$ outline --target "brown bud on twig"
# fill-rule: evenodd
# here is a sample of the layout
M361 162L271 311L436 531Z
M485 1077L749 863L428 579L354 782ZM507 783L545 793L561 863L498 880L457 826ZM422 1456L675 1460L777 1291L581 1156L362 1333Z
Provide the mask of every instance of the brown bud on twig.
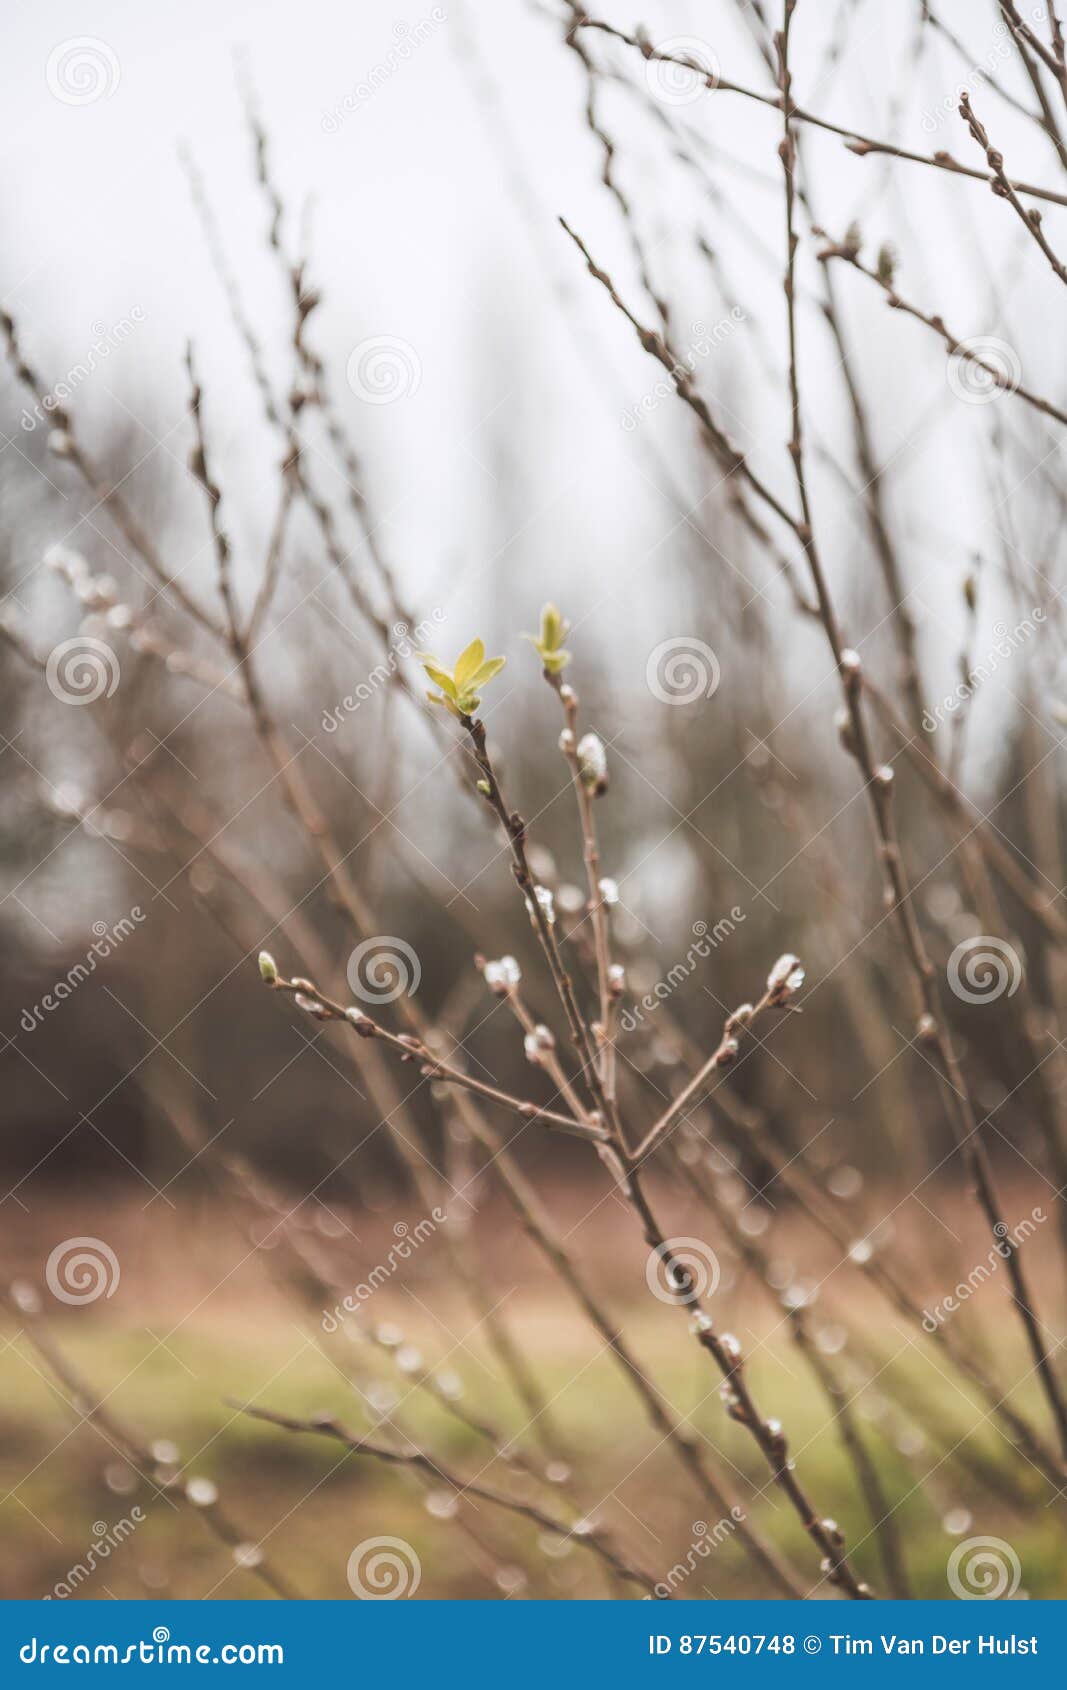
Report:
M588 731L577 743L577 755L581 780L586 789L594 796L600 796L607 790L609 781L606 752L604 745L598 735Z
M787 1452L788 1444L780 1421L775 1418L771 1418L766 1421L763 1429L769 1445L776 1458L783 1460Z
M733 1036L737 1031L746 1027L750 1024L754 1013L754 1006L747 1002L738 1006L728 1017L725 1023L724 1029L725 1035Z
M840 669L846 685L850 691L855 691L862 682L862 662L858 653L853 648L845 648L841 651L840 660Z
M835 714L835 724L840 742L847 753L853 757L857 757L857 750L851 715L847 708L841 707Z
M348 1006L345 1011L345 1018L356 1030L358 1035L365 1038L372 1038L376 1036L377 1030L374 1023L365 1013L355 1006Z

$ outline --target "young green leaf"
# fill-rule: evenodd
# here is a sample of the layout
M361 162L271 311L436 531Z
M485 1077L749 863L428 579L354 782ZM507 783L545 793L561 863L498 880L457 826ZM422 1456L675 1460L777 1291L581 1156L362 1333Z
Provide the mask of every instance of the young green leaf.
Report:
M485 661L470 680L470 686L474 689L483 689L505 665L507 659L502 656Z
M461 653L451 670L443 666L429 653L418 653L425 672L438 688L438 692L428 692L427 696L431 703L445 708L458 718L471 717L480 705L480 691L504 666L506 660L503 656L486 659L483 640L475 638Z
M474 678L485 659L485 648L481 639L475 638L465 649L456 660L453 673L457 688L461 690L474 683Z
M569 626L555 605L549 603L544 606L541 614L540 631L538 635L524 635L537 651L545 671L551 674L558 674L570 660L571 654L561 646Z

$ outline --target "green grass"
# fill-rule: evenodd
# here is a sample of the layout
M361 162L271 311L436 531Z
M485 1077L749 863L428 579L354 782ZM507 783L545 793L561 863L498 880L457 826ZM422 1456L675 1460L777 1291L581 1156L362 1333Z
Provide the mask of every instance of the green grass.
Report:
M493 1597L499 1567L523 1569L526 1595L603 1596L607 1588L594 1557L573 1539L561 1555L529 1525L480 1502L462 1504L463 1528L428 1511L426 1489L409 1473L349 1455L324 1437L292 1435L242 1416L226 1400L254 1400L295 1415L332 1414L359 1433L370 1425L362 1395L343 1374L349 1366L362 1386L391 1384L400 1393L405 1430L453 1470L506 1487L512 1481L483 1441L410 1385L380 1353L338 1335L316 1349L286 1311L263 1306L252 1321L228 1319L135 1331L91 1310L71 1311L50 1328L88 1383L109 1394L106 1408L145 1442L167 1437L178 1444L186 1471L217 1483L221 1506L305 1596L345 1598L348 1554L364 1539L388 1534L413 1544L422 1564L422 1597ZM0 1570L0 1595L42 1597L87 1554L97 1521L113 1527L137 1503L147 1518L78 1589L81 1597L256 1597L265 1591L196 1515L143 1484L128 1493L111 1487L129 1475L120 1455L90 1426L80 1423L22 1336L0 1355L2 1522L6 1550ZM565 1436L582 1498L656 1577L664 1577L714 1521L652 1429L612 1360L566 1309L544 1301L512 1312ZM860 1422L895 1508L915 1595L947 1596L946 1562L956 1540L942 1525L950 1510L966 1508L971 1516L962 1536L991 1535L1007 1540L1021 1560L1023 1591L1036 1598L1065 1595L1058 1518L1041 1486L962 1392L916 1348L906 1346L887 1376L902 1404L933 1400L951 1444L1009 1474L1022 1466L1028 1500L1012 1505L931 1440L920 1452L900 1454L884 1416ZM724 1417L709 1364L687 1337L682 1316L641 1306L625 1323L629 1336L759 1525L817 1582L813 1548L763 1473L747 1434ZM834 1429L802 1357L780 1327L749 1364L757 1401L785 1424L801 1476L821 1512L834 1516L846 1530L856 1565L877 1590L886 1588L875 1541ZM515 1431L523 1419L461 1311L446 1311L447 1326L423 1320L425 1353L462 1373L471 1407ZM678 1595L755 1596L768 1593L733 1533L696 1564ZM902 1350L899 1332L869 1333L888 1356ZM558 1488L544 1487L540 1498L563 1514L568 1505ZM1042 1407L1032 1394L1025 1400L1037 1421Z

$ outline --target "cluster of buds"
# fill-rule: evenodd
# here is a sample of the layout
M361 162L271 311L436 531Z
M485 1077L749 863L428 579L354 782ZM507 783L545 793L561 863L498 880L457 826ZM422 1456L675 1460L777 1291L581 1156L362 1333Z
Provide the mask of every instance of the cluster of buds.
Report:
M329 1009L318 999L313 982L301 977L295 977L291 983L295 990L294 1002L297 1007L317 1019L326 1020L331 1018Z
M109 573L93 574L82 554L57 546L45 555L46 566L68 583L86 613L80 626L80 632L91 637L103 637L116 632L127 634L132 651L162 662L170 674L189 677L212 690L221 690L234 697L241 697L242 688L234 676L225 674L215 666L175 646L149 621L137 616L129 604L120 600L118 583Z
M743 1425L750 1424L750 1416L747 1408L738 1394L727 1381L720 1387L720 1397L726 1412L729 1418Z
M740 1343L733 1333L723 1333L719 1340L719 1347L726 1360L730 1363L732 1371L739 1371L743 1362L743 1354Z
M551 890L542 885L536 885L533 889L534 898L549 928L555 924L556 917L554 899ZM526 902L532 925L537 926L536 913L534 904L528 896Z
M83 556L79 553L57 546L47 554L45 560L47 567L65 580L87 612L103 618L107 626L113 629L126 629L133 623L133 614L129 605L120 601L118 584L111 574L93 574Z
M550 1028L542 1023L538 1023L524 1038L524 1049L527 1060L535 1066L543 1065L547 1056L556 1049L556 1040Z
M509 954L497 959L484 962L481 966L486 986L497 996L505 996L509 991L518 986L521 980L521 969L516 959Z
M606 751L603 741L595 733L586 732L578 742L576 750L580 777L583 785L592 796L602 796L607 790L609 782Z
M798 958L792 954L786 953L777 960L767 979L767 990L772 1004L783 1006L789 1003L804 984L805 972Z

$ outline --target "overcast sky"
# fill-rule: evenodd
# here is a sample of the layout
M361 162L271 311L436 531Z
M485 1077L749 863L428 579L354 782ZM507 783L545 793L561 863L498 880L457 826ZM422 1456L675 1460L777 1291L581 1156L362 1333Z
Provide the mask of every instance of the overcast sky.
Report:
M693 435L675 402L657 402L633 429L624 414L650 397L658 376L554 222L564 212L647 320L653 319L616 206L598 179L602 156L584 124L582 68L561 43L557 8L511 1L403 7L334 3L47 3L17 0L8 8L0 214L0 287L47 379L58 381L122 321L133 324L73 403L87 430L101 414L125 416L152 464L172 453L177 486L188 447L182 355L187 335L196 341L225 475L252 536L268 521L262 492L277 459L221 300L177 153L184 141L196 158L277 379L287 378L285 290L264 243L265 207L253 184L234 59L254 83L289 212L283 235L291 247L309 230L312 274L325 296L313 330L370 471L381 534L412 592L470 618L491 578L524 615L550 591L613 637L628 638L639 606L654 605L668 579L686 584L685 511L709 497L710 474L686 448ZM672 295L678 344L730 325L699 371L742 444L786 488L781 302L782 217L775 114L724 93L676 103L673 89L652 88L661 110L693 136L720 202L669 159L664 135L635 98L609 87L602 104L658 286ZM989 192L914 166L853 157L835 137L807 136L818 215L838 234L859 213L872 240L895 239L903 289L967 335L996 325L985 263L1010 297L1013 347L1039 387L1049 359L1047 312L1058 284ZM988 539L984 461L990 411L954 402L938 350L917 326L891 317L862 278L839 276L923 610L947 620L970 551ZM909 52L919 7L888 0L824 5L802 0L795 25L795 92L803 105L926 152L938 146L975 157L954 105L960 85L976 88L1017 173L1052 178L1051 159L937 37L915 71ZM766 91L772 83L735 4L661 4L642 12L651 36L712 52L725 73ZM840 446L841 395L827 341L815 312L805 308L804 384L814 438ZM940 13L965 37L974 62L1021 90L994 7L947 0ZM352 349L383 338L401 360L408 391L396 403L374 404L345 378ZM831 562L843 579L853 571L858 528L826 470ZM585 36L597 62L623 70L643 98L650 85L642 60L600 36ZM745 316L738 322L692 247L696 227L710 240ZM827 51L848 19L849 49L840 64ZM655 484L665 458L682 504ZM4 429L20 445L15 393ZM617 3L609 15L627 29L637 18Z

